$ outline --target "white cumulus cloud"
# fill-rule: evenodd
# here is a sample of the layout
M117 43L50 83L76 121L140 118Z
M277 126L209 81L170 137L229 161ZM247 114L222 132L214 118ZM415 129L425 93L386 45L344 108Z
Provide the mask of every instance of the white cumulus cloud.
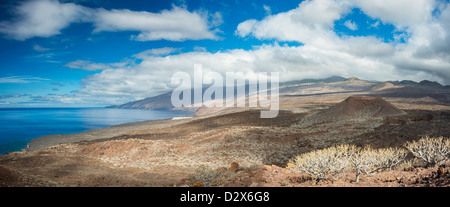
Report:
M56 0L31 0L22 3L18 7L14 9L15 18L10 21L4 21L0 22L0 32L10 38L18 40L24 40L36 37L49 37L60 34L62 30L74 23L90 23L94 25L94 32L102 32L107 31L111 32L124 31L139 32L132 39L143 41L161 40L162 39L175 41L210 39L219 39L216 35L218 31L217 27L223 22L221 14L217 12L212 14L205 12L190 12L184 7L173 6L170 10L163 10L158 13L154 13L143 11L133 11L125 9L117 9L107 10L102 8L96 9L86 7L72 3L61 3Z
M305 44L302 47L316 50L317 59L328 59L325 55L334 52L341 58L345 58L347 63L362 61L369 65L349 69L350 74L360 74L364 78L368 74L380 72L384 76L383 80L394 79L400 74L405 74L404 79L409 78L415 80L430 78L449 85L450 77L450 8L448 2L429 0L418 0L413 3L407 0L392 1L388 0L373 1L347 0L305 0L297 8L284 12L265 17L261 20L252 19L244 21L237 26L236 34L241 37L252 37L263 40L268 39L283 41L295 41ZM360 8L365 14L381 23L394 25L399 34L395 36L396 42L387 43L372 36L338 36L334 30L334 22L345 17L354 8ZM357 25L350 20L343 24L353 30L357 30ZM380 71L390 71L390 73L384 73ZM374 74L375 79L381 77ZM379 66L374 68L368 66ZM353 65L349 64L349 68Z
M126 10L128 9L118 10L111 10L99 9L95 16L94 22L95 28L94 32L109 31L138 31L141 33L133 38L140 41L158 40L165 39L175 41L182 41L188 39L194 40L207 39L217 39L216 35L210 30L208 23L208 16L202 15L196 12L190 12L184 8L178 7L174 7L170 10L164 10L159 13L154 13L142 11L141 12Z
M125 100L131 101L153 96L170 91L176 87L170 84L172 75L179 71L188 72L194 79L194 64L202 64L204 74L210 71L218 72L225 77L225 72L240 72L254 74L261 72L280 72L280 81L287 81L311 78L322 78L335 75L354 76L370 80L386 80L386 76L393 80L407 79L418 80L424 78L433 78L432 75L424 73L419 76L414 72L400 72L391 64L387 64L378 59L352 55L345 51L322 50L308 46L284 46L276 45L263 45L251 50L236 49L214 53L206 52L194 52L182 53L164 56L147 55L143 53L139 56L143 60L138 64L133 64L128 67L104 70L99 73L89 76L82 81L83 87L77 93L87 97L107 97L111 100L117 99L114 103ZM365 53L382 53L391 51L389 47L372 48ZM357 39L351 41L366 41ZM365 49L361 47L361 52Z
M194 64L202 64L204 73L214 71L223 75L227 72L241 72L254 74L258 72L279 72L281 81L286 81L310 78L323 78L335 75L347 77L354 76L368 80L384 81L391 80L409 80L420 81L426 79L439 81L444 84L450 84L450 7L446 3L438 7L439 14L411 25L408 19L411 14L402 12L389 15L383 13L396 12L395 9L383 8L379 5L379 11L372 11L365 13L383 24L394 24L398 31L403 31L408 37L405 42L386 42L373 36L338 36L334 30L334 22L343 18L356 6L361 7L364 12L367 5L357 1L307 0L292 10L267 16L260 20L252 19L244 21L238 25L235 34L239 37L248 37L260 39L271 39L281 41L296 41L304 44L297 46L273 44L257 46L250 50L234 49L216 52L198 51L182 53L173 48L162 48L145 51L132 56L143 61L123 67L103 70L99 73L89 76L83 80L83 87L76 93L85 97L99 96L115 103L126 100L131 101L161 94L175 88L170 83L171 76L178 71L189 72L193 78ZM411 3L403 2L406 8L415 9L425 17L432 15L427 6L423 8L406 5Z
M23 40L35 37L49 37L55 35L60 34L61 30L67 27L72 23L82 21L85 17L89 16L89 9L70 3L60 3L55 0L37 0L33 1L24 2L13 10L17 17L12 21L4 21L0 22L0 32L6 34L8 37L19 40Z
M235 33L238 38L254 38L262 40L291 41L303 43L299 46L294 46L273 44L256 46L251 50L237 49L226 50L212 53L200 48L193 52L181 53L180 49L167 47L143 51L130 57L131 62L107 63L98 63L91 61L79 60L66 64L67 67L89 70L99 70L96 74L88 76L82 80L83 87L72 96L61 97L67 102L83 101L88 102L117 104L161 94L175 88L170 83L171 76L178 71L193 73L194 64L203 64L203 72L213 71L221 73L241 71L245 73L270 72L280 72L280 81L286 81L310 78L323 78L335 75L354 76L364 79L382 81L407 79L417 81L425 79L435 80L445 84L450 84L450 8L448 2L428 0L418 0L413 3L408 0L387 0L371 1L349 0L306 0L291 10L266 16L260 20L254 19L243 20L237 27ZM96 32L112 31L137 31L136 40L155 40L163 37L175 41L198 38L215 39L214 26L221 23L221 14L210 14L203 12L190 12L182 7L173 7L172 9L154 13L125 10L111 10L99 9L90 14L90 18ZM378 25L392 24L404 41L386 42L374 36L358 36L338 35L334 30L335 22L344 18L355 7L376 21ZM32 81L19 77L4 77L0 82L23 81ZM6 25L17 26L26 20L19 20L11 22L1 22L0 29ZM188 19L198 25L189 24L178 26L176 22L180 19ZM36 32L31 32L21 38L38 36ZM59 32L66 24L61 24L52 31ZM133 19L136 23L126 23L125 19ZM67 18L69 22L77 22L73 18ZM355 29L357 25L348 24ZM11 32L12 36L20 33ZM142 61L131 61L135 58ZM157 21L165 23L161 26ZM207 33L199 34L202 30Z

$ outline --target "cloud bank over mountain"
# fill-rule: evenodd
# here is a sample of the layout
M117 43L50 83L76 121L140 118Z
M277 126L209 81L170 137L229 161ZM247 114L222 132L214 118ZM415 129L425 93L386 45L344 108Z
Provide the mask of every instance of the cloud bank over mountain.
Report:
M157 47L136 52L120 62L112 63L97 62L94 58L87 60L75 59L64 64L66 68L79 69L97 72L81 80L82 86L75 94L64 96L64 100L107 100L110 104L139 99L160 94L175 88L170 83L171 76L178 71L193 73L194 64L202 64L204 72L213 71L221 73L241 71L245 73L272 72L280 72L280 82L310 78L323 78L332 76L357 77L362 79L379 81L396 80L433 80L445 84L450 84L450 9L448 1L434 0L419 0L412 2L408 0L383 0L373 1L351 0L305 0L290 10L278 12L269 5L261 5L261 11L266 15L262 18L241 19L234 27L234 31L224 30L221 26L227 23L228 19L220 12L213 12L205 10L189 11L186 6L175 6L159 12L135 11L127 9L114 9L92 8L72 3L61 3L55 0L25 1L15 9L16 18L0 22L0 32L12 39L23 40L38 37L49 37L60 34L72 24L83 23L92 25L92 33L134 31L138 34L129 36L131 41L155 41L182 42L203 40L227 43L231 39L245 43L251 41L252 49L244 49L236 46L213 52L209 52L207 47L196 47L202 50L187 51L181 47ZM383 38L376 34L365 33L370 29L378 29L391 38ZM357 10L368 19L363 23L354 16Z

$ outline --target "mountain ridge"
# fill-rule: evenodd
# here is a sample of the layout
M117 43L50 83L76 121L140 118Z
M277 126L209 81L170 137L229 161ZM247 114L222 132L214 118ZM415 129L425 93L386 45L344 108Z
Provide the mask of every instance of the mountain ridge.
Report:
M354 88L361 91L366 91L401 90L402 87L423 89L437 91L450 90L450 85L445 86L435 81L424 80L417 82L409 80L377 82L362 80L355 77L346 78L339 76L332 76L322 79L306 79L294 81L291 81L280 83L280 96L285 93L294 94L302 94L310 92L308 88L316 86L327 86L330 84L344 83L342 91L345 92L345 90L350 91ZM172 91L159 95L118 105L107 106L106 108L135 109L158 110L195 110L197 109L192 107L176 108L172 106L171 99ZM369 84L369 87L357 87L362 83ZM246 91L248 91L248 85L246 85ZM203 88L203 93L207 88ZM223 93L225 96L225 87ZM308 92L300 92L305 90Z

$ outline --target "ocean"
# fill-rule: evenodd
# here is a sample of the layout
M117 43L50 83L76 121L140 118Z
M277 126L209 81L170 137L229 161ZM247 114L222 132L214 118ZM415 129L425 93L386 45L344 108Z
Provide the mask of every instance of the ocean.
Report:
M102 128L121 124L130 123L148 120L157 120L175 117L180 117L192 114L192 112L182 111L157 110L121 109L103 108L4 108L0 110L0 154L24 149L31 140L45 135L58 134L69 134L83 132L92 129Z

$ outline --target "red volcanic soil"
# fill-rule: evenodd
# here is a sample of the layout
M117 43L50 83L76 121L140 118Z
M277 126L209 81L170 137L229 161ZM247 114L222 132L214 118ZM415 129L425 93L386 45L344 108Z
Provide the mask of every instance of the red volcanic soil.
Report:
M203 111L210 116L203 117L193 117L189 119L140 123L108 128L94 134L79 133L80 139L31 151L13 152L0 156L0 186L193 186L195 182L189 178L198 174L197 169L202 166L221 173L225 179L221 186L351 186L450 186L449 162L439 175L439 168L424 168L420 165L415 165L412 159L397 169L379 172L372 176L363 176L358 184L354 182L355 174L353 170L343 173L342 177L335 181L317 182L301 174L290 172L286 167L287 162L297 155L339 144L353 144L358 146L387 147L402 147L405 142L415 140L425 136L450 136L450 115L449 111L408 109L400 110L382 98L358 96L345 98L333 99L336 105L322 109L330 103L321 103L317 97L312 98L317 102L310 111L298 113L287 110L281 110L275 119L260 119L260 110L248 110L230 113ZM215 171L207 172L204 177L216 176ZM230 163L239 162L238 167L230 167ZM296 103L298 107L302 106L300 101L295 100L290 103ZM121 134L116 131L127 131ZM94 135L98 139L90 139Z
M394 106L390 103L379 97L352 96L348 98L342 102L332 107L324 113L331 117L357 117L363 115L370 115L374 117L380 117L405 114L404 112Z

